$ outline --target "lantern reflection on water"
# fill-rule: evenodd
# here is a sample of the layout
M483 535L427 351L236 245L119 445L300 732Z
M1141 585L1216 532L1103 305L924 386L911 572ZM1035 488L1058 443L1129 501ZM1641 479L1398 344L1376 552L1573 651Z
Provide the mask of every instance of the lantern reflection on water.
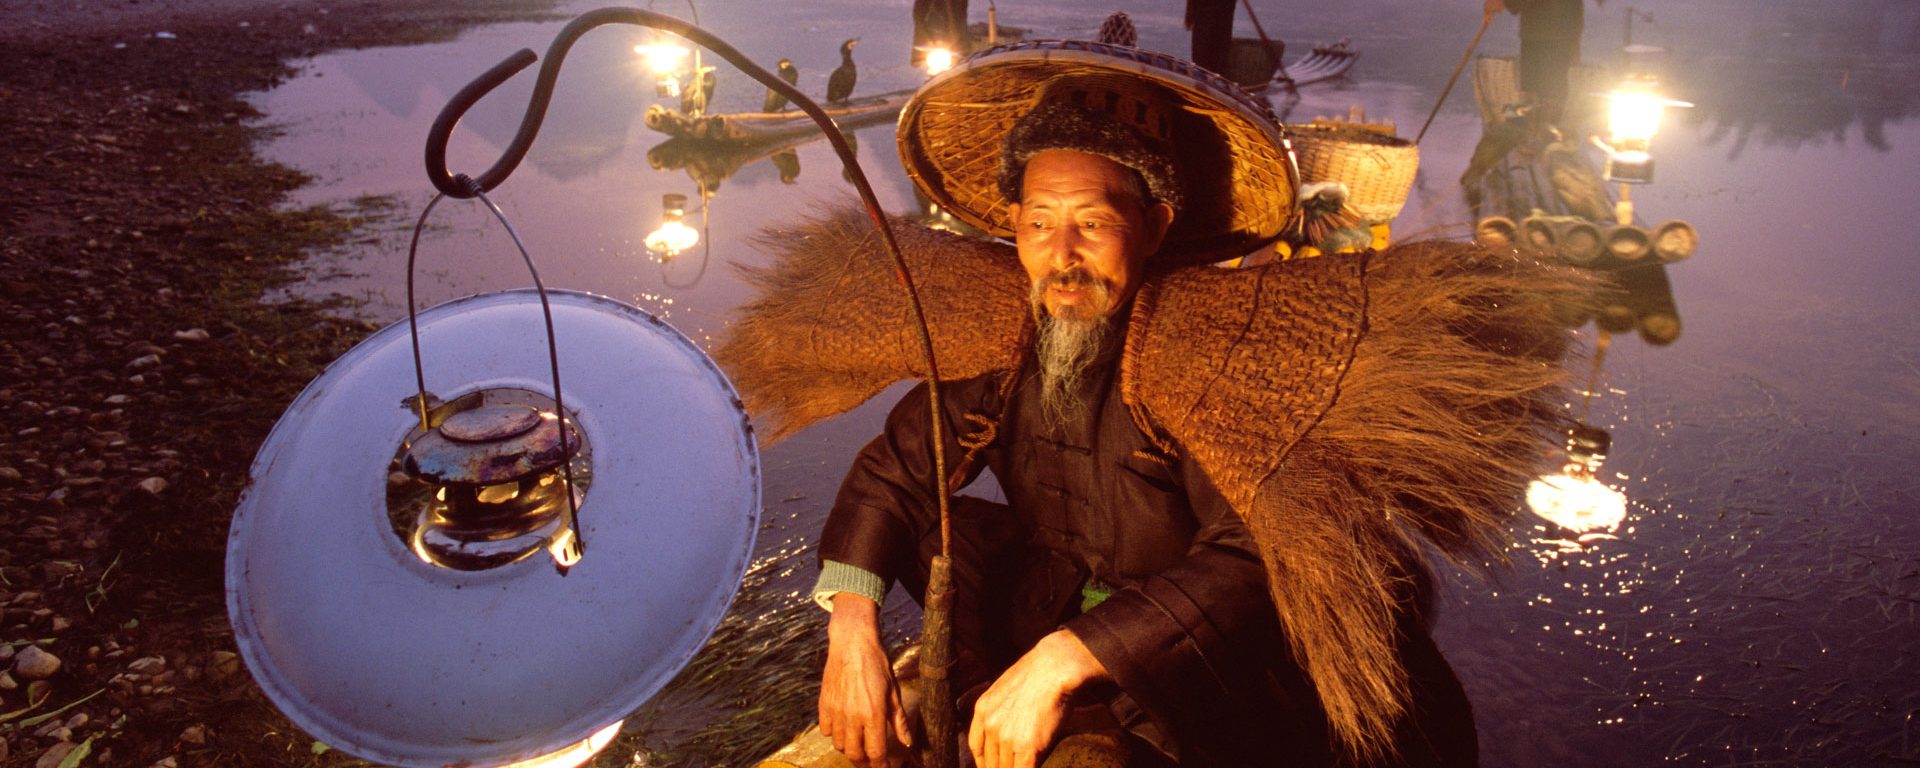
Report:
M648 251L664 259L669 259L695 246L700 240L699 231L684 223L687 197L681 194L670 193L663 196L662 224L647 235L644 242Z
M1528 506L1536 515L1574 534L1584 534L1614 531L1625 518L1626 501L1623 493L1597 480L1597 473L1606 457L1611 437L1604 431L1581 423L1571 431L1567 446L1568 459L1559 473L1544 476L1530 482L1526 498Z

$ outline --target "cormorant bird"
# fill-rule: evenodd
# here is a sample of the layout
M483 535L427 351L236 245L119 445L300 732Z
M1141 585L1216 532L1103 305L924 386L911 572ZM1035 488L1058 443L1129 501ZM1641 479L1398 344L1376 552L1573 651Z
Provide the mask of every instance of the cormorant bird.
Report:
M827 102L832 103L843 103L848 100L854 88L857 77L857 70L851 53L859 38L845 40L840 48L842 59L842 64L831 73L827 90Z
M688 77L688 81L683 91L680 104L681 111L689 115L696 116L703 114L710 103L715 81L714 67L703 66L695 73Z
M788 99L770 88L765 99L763 112L772 113L784 111L788 103ZM789 59L781 58L778 63L778 75L782 80L791 85L797 84L799 76L797 69Z

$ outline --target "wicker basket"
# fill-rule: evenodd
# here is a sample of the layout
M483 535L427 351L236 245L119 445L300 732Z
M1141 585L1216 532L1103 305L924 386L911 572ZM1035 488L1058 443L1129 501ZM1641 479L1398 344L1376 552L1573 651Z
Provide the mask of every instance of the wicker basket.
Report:
M1390 222L1403 207L1414 180L1418 164L1418 149L1410 140L1352 124L1317 121L1311 124L1287 126L1292 135L1303 183L1334 181L1346 185L1349 191L1348 205L1370 225Z

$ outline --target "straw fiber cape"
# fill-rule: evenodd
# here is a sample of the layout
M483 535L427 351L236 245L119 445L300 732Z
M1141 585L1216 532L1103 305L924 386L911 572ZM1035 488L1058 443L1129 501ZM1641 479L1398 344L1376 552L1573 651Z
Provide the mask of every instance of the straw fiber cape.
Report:
M1384 758L1408 700L1408 678L1395 651L1394 612L1406 602L1428 546L1467 564L1500 557L1506 519L1553 444L1569 330L1555 321L1565 307L1586 301L1591 285L1579 273L1464 244L1433 242L1235 270L1190 266L1151 276L1135 301L1121 372L1123 398L1153 439L1195 459L1250 527L1267 568L1270 590L1297 659L1309 674L1338 737L1363 762ZM750 274L762 290L717 352L771 442L853 407L895 381L924 374L909 313L877 235L863 213L846 209L823 219L765 234L776 262ZM958 237L896 219L895 228L927 307L943 379L961 380L1016 367L1033 332L1025 277L1011 246Z

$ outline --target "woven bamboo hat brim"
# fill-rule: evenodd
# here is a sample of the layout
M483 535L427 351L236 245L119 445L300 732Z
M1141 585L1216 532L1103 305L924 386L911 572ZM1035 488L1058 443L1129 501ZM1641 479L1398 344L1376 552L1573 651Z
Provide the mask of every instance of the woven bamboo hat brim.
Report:
M981 51L922 86L901 112L897 140L905 170L928 199L966 223L997 237L1012 237L1013 231L998 184L1004 140L1016 121L1046 98L1090 98L1143 114L1160 113L1169 124L1148 127L1147 134L1170 138L1169 147L1183 199L1162 253L1163 266L1219 260L1247 252L1280 236L1295 214L1300 174L1286 133L1266 104L1218 75L1175 57L1130 47L1082 41L1028 41Z

